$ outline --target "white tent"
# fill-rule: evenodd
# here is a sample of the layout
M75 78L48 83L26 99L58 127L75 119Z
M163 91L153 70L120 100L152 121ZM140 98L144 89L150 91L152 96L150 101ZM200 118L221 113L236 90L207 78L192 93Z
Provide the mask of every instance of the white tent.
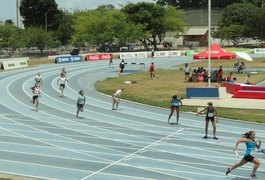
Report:
M250 55L244 52L235 52L235 54L239 57L248 61L253 61L253 59L249 56Z

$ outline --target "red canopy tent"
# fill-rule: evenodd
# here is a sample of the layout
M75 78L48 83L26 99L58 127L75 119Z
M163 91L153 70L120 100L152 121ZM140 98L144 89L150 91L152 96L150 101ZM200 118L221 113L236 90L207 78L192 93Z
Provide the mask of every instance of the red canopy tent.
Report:
M229 52L222 48L218 45L217 44L213 44L210 48L210 58L213 59L231 59L236 58L236 54L234 53ZM208 59L208 49L200 53L193 55L193 59Z

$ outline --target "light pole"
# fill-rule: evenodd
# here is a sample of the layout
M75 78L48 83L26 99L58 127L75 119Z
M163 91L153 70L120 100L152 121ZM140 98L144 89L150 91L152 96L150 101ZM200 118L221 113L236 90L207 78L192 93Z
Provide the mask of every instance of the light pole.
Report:
M46 37L45 48L48 53L47 37L48 31L48 27L47 18L48 10L45 14L45 32L46 34L45 35Z
M263 0L261 2L261 11L262 15L261 13L262 18L260 19L262 19L261 24L262 22L262 28L261 26L262 32L262 36L263 42L265 40L264 31L264 11L263 13L264 9L263 8L264 4Z
M210 58L211 52L211 48L210 50L211 46L211 0L208 0L208 87L212 86L211 85L211 56Z
M45 29L47 35L48 29L47 16L48 12L48 10L45 14Z

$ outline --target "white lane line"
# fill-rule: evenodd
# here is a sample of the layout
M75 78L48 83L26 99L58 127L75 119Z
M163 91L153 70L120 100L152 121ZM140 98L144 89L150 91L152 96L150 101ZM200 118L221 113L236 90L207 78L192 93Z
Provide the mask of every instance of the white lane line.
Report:
M117 164L118 163L119 163L124 160L135 155L140 152L147 149L152 146L153 146L158 143L168 138L169 137L170 137L184 130L184 128L183 128L179 130L159 140L141 149L140 149L137 151L129 155L128 155L121 159L112 163L105 167L96 171L93 173L81 179L82 180L84 180L91 177L96 174L99 173L104 170L112 166Z
M19 135L21 137L22 137L32 140L43 143L44 144L46 144L50 146L55 147L59 149L65 150L79 154L92 157L97 159L101 159L108 162L113 162L111 161L110 160L99 157L91 156L90 154L84 153L83 152L72 149L67 148L60 146L50 143L34 138L29 137L19 133L17 133L13 131L0 127L0 129L3 129L9 132ZM79 143L85 143L83 142L79 141L81 142ZM49 133L53 135L55 134ZM12 121L11 118L10 120ZM57 136L59 136L58 134Z
M92 155L86 154L88 153L83 153L79 151L72 149L66 148L62 146L60 146L53 144L43 141L39 140L35 138L32 138L28 136L22 135L24 134L17 133L13 131L11 131L7 129L1 128L0 126L0 128L13 133L18 135L18 136L30 139L35 141L40 142L44 144L46 144L50 146L56 147L60 149L67 150L71 152L73 152L84 155L89 156L90 156ZM42 132L43 132L59 137L65 138L67 139L66 137L61 136L57 134L50 133L39 129L36 130L38 130ZM29 128L36 129L34 127L23 124L19 122L15 121L15 122L24 126L31 127ZM101 159L108 162L113 162L107 159ZM4 117L5 119L9 119L7 120L13 121L12 119ZM85 142L75 140L77 142L83 143ZM94 157L93 155L92 157L99 159L101 158L99 157ZM69 139L72 140L74 139L67 138Z
M35 167L37 166L48 168L52 168L53 170L56 169L60 169L68 171L80 172L89 173L94 171L83 170L79 170L70 168L66 168L53 166L42 164L26 162L16 161L12 160L8 160L0 159L0 162L5 162L9 163L8 162L16 164L20 164L21 166L26 165L28 165L34 167L34 168L31 169L37 168ZM54 180L54 178L45 177L41 176L33 176L26 174L20 174L12 172L6 171L1 171L0 169L0 172L10 173L17 175L30 177L34 177L40 179L47 179Z
M201 124L200 122L199 124Z
M16 98L15 98L10 94L11 98L12 96L16 101ZM51 134L55 135L56 134L50 133ZM90 145L94 145L95 146L94 144L90 144ZM17 100L19 103L20 101ZM99 146L99 147L103 148L100 146ZM42 131L45 132L47 131ZM90 143L85 143L88 144ZM69 137L68 139L70 139ZM72 138L71 140L73 140ZM23 114L23 113L22 112L22 114ZM73 121L72 120L72 122L73 122ZM47 122L46 121L46 123L47 123ZM83 125L83 124L82 123L82 125ZM35 129L36 129L36 128L35 127ZM69 128L68 127L68 129L69 129ZM72 130L72 129L71 128L71 130ZM93 135L93 134L92 133L92 135ZM57 136L58 136L58 135L57 134ZM65 137L64 136L64 138L65 138ZM75 139L75 141L76 141L76 140ZM150 141L150 140L149 139L149 141ZM119 142L120 142L120 141L119 140Z

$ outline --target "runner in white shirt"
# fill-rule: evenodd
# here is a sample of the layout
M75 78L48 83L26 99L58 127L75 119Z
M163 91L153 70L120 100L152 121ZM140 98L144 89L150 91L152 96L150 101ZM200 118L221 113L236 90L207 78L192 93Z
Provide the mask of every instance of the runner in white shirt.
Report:
M63 94L66 82L68 82L68 80L65 74L61 74L63 75L57 80L57 86L60 81L60 87L59 88L61 91L62 98L64 96L64 92Z
M42 85L42 78L39 72L38 72L34 79L35 80L35 84L40 83L38 84Z
M124 90L124 88L120 89L118 89L113 95L113 97L112 95L113 101L112 110L117 110L118 108L119 102L120 104L120 99L121 95ZM115 106L116 104L116 109L114 108Z
M31 87L33 96L32 97L32 101L31 102L36 105L35 108L36 111L38 111L39 102L40 94L40 84L38 83L36 83L34 87L33 85L32 89Z
M83 112L83 108L85 104L86 98L84 95L84 91L82 90L80 90L79 93L79 95L77 99L77 112L76 116L78 119L79 115L78 117L80 111Z

